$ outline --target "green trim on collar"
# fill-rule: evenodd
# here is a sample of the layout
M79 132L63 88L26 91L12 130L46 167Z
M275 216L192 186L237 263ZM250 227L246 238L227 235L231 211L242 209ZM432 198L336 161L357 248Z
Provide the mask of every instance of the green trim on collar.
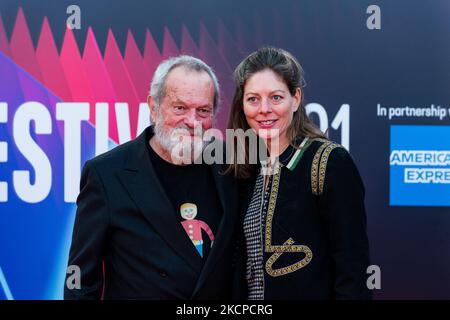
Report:
M299 147L299 150L298 148L289 162L286 166L289 170L293 171L297 165L302 156L304 152L307 148L312 142L312 140L307 137L302 141L302 142Z

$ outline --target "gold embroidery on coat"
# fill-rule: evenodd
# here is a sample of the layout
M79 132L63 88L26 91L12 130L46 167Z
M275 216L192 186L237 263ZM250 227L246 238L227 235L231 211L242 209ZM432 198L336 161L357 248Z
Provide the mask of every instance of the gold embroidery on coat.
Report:
M302 245L293 245L295 241L291 237L281 246L274 246L275 252L270 256L266 262L265 268L267 273L272 277L276 277L288 274L296 271L304 267L309 264L312 259L313 254L309 247ZM273 265L276 261L282 254L288 252L292 253L295 252L301 253L305 253L305 257L299 261L288 266L275 269L274 270Z
M315 139L318 141L325 141L319 148L316 152L314 157L311 169L311 183L312 193L315 195L320 195L324 192L324 188L326 173L326 169L330 153L336 148L340 147L344 148L342 146L333 142L328 141L321 139Z
M272 245L272 226L279 186L282 165L279 162L275 169L271 192L270 194L268 210L266 219L265 246L265 252L269 253L273 251L273 253L266 262L265 268L267 273L272 276L275 277L288 274L298 270L309 264L312 258L312 252L309 247L302 245L294 245L294 241L291 237L282 245ZM289 266L276 269L271 268L276 260L284 253L295 253L295 252L299 253L304 252L306 256L299 261Z
M318 185L318 175L320 158L323 151L330 143L324 142L318 149L316 152L312 162L311 173L311 182L312 192L315 196L319 194Z
M333 143L328 145L324 151L322 156L321 158L319 172L319 188L318 193L319 195L323 193L325 179L326 173L326 169L328 161L329 156L332 150L340 146L338 145Z

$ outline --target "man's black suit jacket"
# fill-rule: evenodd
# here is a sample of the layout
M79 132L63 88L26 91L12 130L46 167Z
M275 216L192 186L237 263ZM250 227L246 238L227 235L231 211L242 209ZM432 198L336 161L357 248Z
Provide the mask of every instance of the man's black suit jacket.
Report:
M202 261L190 239L186 234L167 195L169 191L162 188L148 154L146 132L151 136L153 127L148 127L139 137L87 162L84 167L80 184L80 193L77 199L77 210L68 264L80 266L81 273L81 289L70 289L65 285L64 295L65 299L156 299L226 299L231 297L232 273L232 263L235 246L235 233L238 221L237 196L237 187L233 178L221 174L222 166L214 164L210 166L212 171L217 191L223 210L223 214L217 234L216 240L206 261Z

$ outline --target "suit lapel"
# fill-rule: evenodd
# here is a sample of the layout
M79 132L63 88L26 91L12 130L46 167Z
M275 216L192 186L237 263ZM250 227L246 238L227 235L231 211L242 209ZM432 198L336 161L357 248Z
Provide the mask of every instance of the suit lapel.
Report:
M236 188L230 177L220 174L221 167L219 165L213 164L211 168L219 198L220 200L223 214L215 240L200 276L193 294L193 298L205 283L208 277L213 270L220 257L222 257L226 249L230 246L230 242L235 228L236 219L238 212L236 197L234 195L236 192ZM229 262L231 266L232 261Z
M175 210L159 180L149 156L146 144L148 143L146 132L152 129L149 127L136 139L134 147L130 154L123 170L119 173L119 177L131 197L148 221L169 246L181 256L198 274L201 271L203 262L181 224L177 218Z

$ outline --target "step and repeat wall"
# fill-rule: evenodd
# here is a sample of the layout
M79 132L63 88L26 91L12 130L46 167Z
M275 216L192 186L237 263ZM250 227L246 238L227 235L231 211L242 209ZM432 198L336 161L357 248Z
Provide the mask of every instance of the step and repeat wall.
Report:
M1 0L0 5L0 299L61 299L74 220L81 168L85 161L135 137L149 124L149 112L145 102L154 70L163 59L181 54L195 55L213 67L218 76L223 96L216 124L219 129L225 129L233 93L232 71L246 55L264 45L280 47L292 52L303 66L306 76L305 96L309 115L322 130L349 150L358 166L365 183L368 231L373 266L367 276L379 271L374 296L378 299L450 298L450 1L302 1L231 1L227 0L145 1L33 1Z

